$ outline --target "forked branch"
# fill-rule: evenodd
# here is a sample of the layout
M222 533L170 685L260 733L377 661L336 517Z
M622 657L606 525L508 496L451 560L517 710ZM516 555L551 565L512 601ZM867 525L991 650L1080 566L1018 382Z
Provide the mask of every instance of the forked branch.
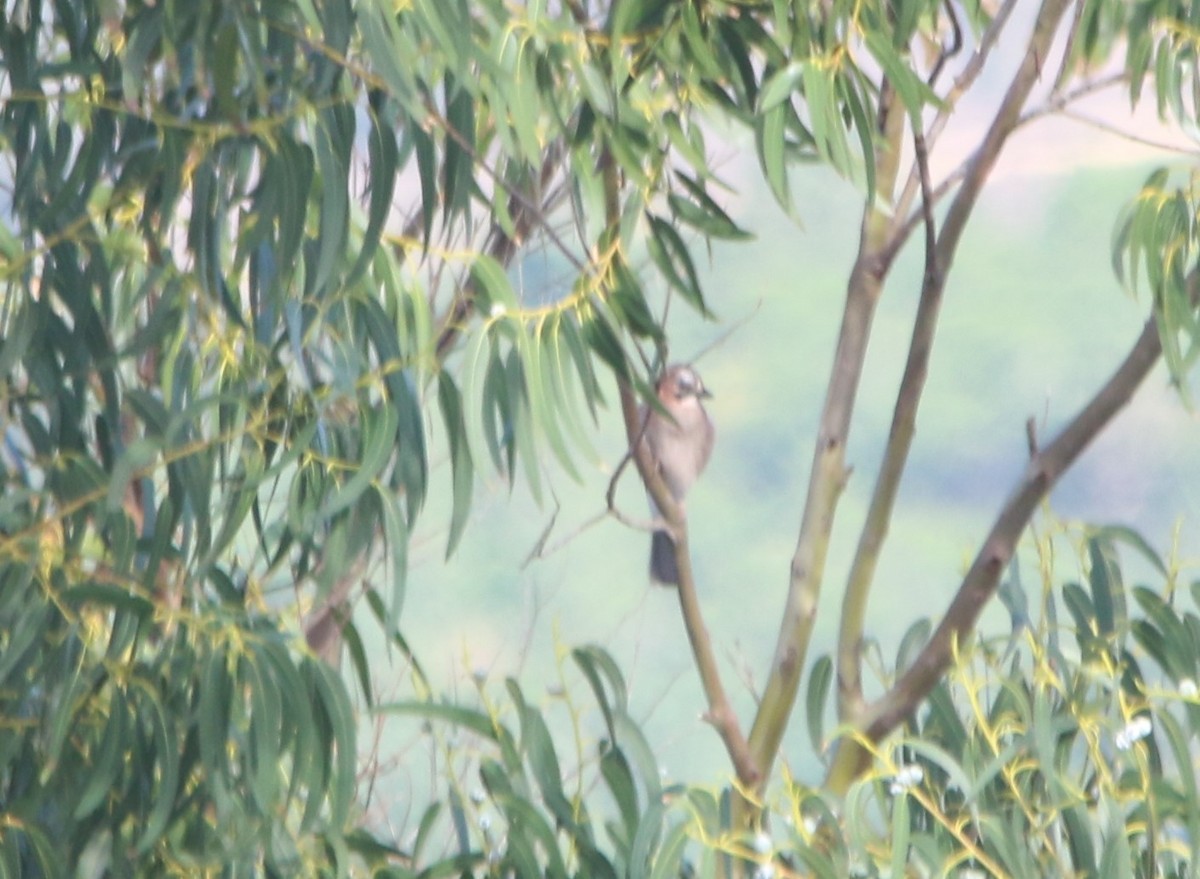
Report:
M865 209L859 251L848 284L845 307L810 473L808 492L796 547L790 566L789 589L771 668L750 735L750 747L755 762L765 778L779 750L797 694L814 623L835 511L848 474L845 452L854 405L861 379L871 328L886 269L881 254L885 246L890 217L880 205L868 204ZM890 193L895 185L906 117L891 86L885 82L880 98L876 161L878 190Z
M945 285L945 275L939 259L928 158L924 137L919 132L913 137L915 157L921 182L923 215L925 230L925 265L921 292L906 363L897 396L886 448L843 596L837 654L838 716L840 723L854 723L862 708L861 644L869 593L914 435L918 408L924 387Z

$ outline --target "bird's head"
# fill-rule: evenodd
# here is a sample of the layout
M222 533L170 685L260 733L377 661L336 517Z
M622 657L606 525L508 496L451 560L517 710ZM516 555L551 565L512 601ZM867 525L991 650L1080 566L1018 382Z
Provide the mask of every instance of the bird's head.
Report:
M699 400L712 396L703 383L702 379L692 366L684 364L676 364L669 367L658 381L657 389L660 400L668 407L681 405L690 400Z

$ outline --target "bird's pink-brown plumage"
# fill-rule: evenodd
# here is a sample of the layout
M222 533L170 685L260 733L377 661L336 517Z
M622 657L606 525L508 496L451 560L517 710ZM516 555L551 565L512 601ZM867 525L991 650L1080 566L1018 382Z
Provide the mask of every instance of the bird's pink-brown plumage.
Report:
M645 411L646 425L644 436L652 458L674 500L681 505L690 488L704 469L712 452L715 436L714 426L701 401L711 395L694 369L687 365L673 365L667 369L657 384L658 398L669 418L651 407ZM676 561L674 541L667 530L657 530L652 537L650 572L652 579L664 585L677 585L679 577ZM651 498L651 505L655 515L659 514Z

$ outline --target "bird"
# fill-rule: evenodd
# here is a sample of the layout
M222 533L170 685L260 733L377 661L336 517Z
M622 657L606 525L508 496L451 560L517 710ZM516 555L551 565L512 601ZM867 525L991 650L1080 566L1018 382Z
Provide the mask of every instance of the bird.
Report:
M707 465L715 441L715 428L701 401L712 396L695 369L688 364L673 364L665 370L656 385L657 398L666 414L650 407L643 407L644 439L653 462L676 503L681 505L689 489ZM663 585L678 585L679 577L675 556L674 542L668 530L658 529L652 535L650 570L651 579ZM651 507L656 518L660 513L651 497Z

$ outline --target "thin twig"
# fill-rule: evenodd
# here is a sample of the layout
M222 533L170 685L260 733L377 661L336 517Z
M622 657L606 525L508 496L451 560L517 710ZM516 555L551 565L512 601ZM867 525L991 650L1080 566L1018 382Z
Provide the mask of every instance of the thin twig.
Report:
M534 225L540 226L548 238L577 271L584 272L586 266L560 236L540 207L522 191L490 167L475 150L470 140L460 132L430 103L425 108L430 117L472 160L492 181L497 186L506 192L509 196L531 220ZM561 141L554 141L543 162L542 174L556 163Z
M712 350L721 346L734 334L739 331L757 315L764 301L760 298L756 303L750 313L743 317L730 323L717 337L703 346L688 362L697 363Z
M926 147L932 151L962 96L976 81L1005 27L1018 0L1005 0L980 39L978 47L941 100L941 106L925 132ZM898 227L908 215L919 190L919 169L913 164L900 197L895 204L893 227Z
M947 61L958 54L961 50L963 45L963 36L962 29L953 5L953 0L945 0L943 6L951 24L952 30L952 38L949 46L942 46L935 63L927 79L927 84L932 88L935 84Z
M1128 75L1123 70L1094 80L1089 80L1066 92L1056 91L1041 106L1025 112L1018 125L1024 125L1033 120L1050 114L1066 110L1071 104L1104 90L1128 81Z
M740 783L749 787L756 785L761 776L725 691L712 645L699 603L691 563L685 514L682 506L675 501L651 458L647 444L640 441L644 423L632 389L626 381L619 381L618 387L627 436L630 442L630 459L634 462L653 501L662 514L664 524L673 535L679 577L676 589L679 597L681 613L708 705L705 720L713 726L721 737ZM610 508L610 514L616 514L615 508Z
M1127 141L1149 147L1161 151L1175 153L1193 158L1196 154L1195 146L1184 146L1158 141L1129 132L1103 120L1071 110L1065 110L1060 114L1071 120L1094 128Z

